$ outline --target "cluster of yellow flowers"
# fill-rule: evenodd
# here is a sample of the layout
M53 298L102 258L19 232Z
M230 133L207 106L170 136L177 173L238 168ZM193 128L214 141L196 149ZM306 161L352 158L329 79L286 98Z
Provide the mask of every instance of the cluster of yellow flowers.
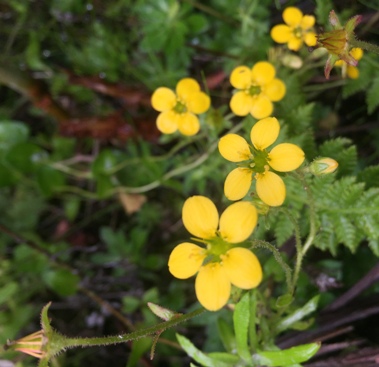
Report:
M230 82L235 91L230 101L230 109L236 116L246 116L250 113L257 121L251 129L250 135L251 145L242 137L236 134L227 134L220 139L218 146L220 154L227 160L237 163L237 167L227 175L224 186L225 196L230 200L235 201L243 199L254 185L258 197L265 205L274 207L282 205L286 196L286 188L281 174L298 169L305 160L305 153L299 146L289 143L281 143L268 150L276 141L280 132L280 122L272 115L274 108L273 102L281 101L286 93L285 83L276 77L275 67L267 61L259 61L251 68L244 65L236 67L231 73ZM250 289L259 285L262 279L262 268L257 258L244 244L255 228L258 216L256 207L249 201L239 201L230 205L219 217L215 204L209 199L203 196L193 196L185 201L182 211L183 225L200 245L189 242L184 242L175 247L170 256L168 264L170 273L178 279L186 279L196 274L195 289L198 300L208 310L216 311L223 307L229 299L232 285L242 289ZM175 92L165 87L158 88L152 95L152 107L160 112L157 121L157 127L163 134L170 134L178 131L184 135L189 136L196 134L200 129L199 114L205 113L210 107L210 97L201 91L199 83L190 77L179 81ZM279 43L286 43L290 50L297 51L304 43L309 46L316 46L317 40L313 28L316 19L312 16L304 15L299 9L290 6L283 13L284 24L275 25L270 32L273 40ZM328 158L322 158L322 162L313 162L308 171L318 174L329 173L337 168L338 163ZM347 76L357 77L358 73L347 66Z

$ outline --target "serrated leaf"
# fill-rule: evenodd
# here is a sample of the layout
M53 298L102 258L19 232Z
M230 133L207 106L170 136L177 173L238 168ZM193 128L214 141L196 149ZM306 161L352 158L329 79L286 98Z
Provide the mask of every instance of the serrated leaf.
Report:
M277 242L278 246L280 246L292 236L293 234L294 227L292 222L287 215L282 212L278 215L275 225L275 229L274 229Z
M370 166L359 172L358 172L357 176L357 180L360 181L365 182L365 187L368 188L374 187L378 187L379 177L379 165L375 165L377 166Z
M338 139L329 140L320 146L319 151L319 155L325 157L329 157L335 159L339 164L337 174L339 177L351 174L355 172L357 164L357 151L355 145L351 145L351 140L346 138L336 138Z
M342 243L343 243L354 253L359 243L358 242L356 236L356 231L355 226L351 223L349 219L342 215L340 215L336 218L335 225L336 225L335 229L337 236L337 240Z
M370 84L375 74L375 68L363 58L359 63L359 72L360 70L359 78L347 80L346 84L342 87L342 94L345 99L351 96L360 91L366 90Z

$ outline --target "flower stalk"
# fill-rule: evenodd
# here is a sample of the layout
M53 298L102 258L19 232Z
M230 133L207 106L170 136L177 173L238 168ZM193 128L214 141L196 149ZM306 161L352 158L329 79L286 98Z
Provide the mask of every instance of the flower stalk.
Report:
M50 303L43 307L41 315L41 320L42 330L39 331L15 341L8 341L4 347L4 349L19 351L40 359L40 366L47 366L50 359L56 356L67 349L82 347L104 346L122 343L161 333L168 328L173 327L179 324L199 315L206 310L201 308L187 314L176 314L167 321L160 323L156 325L135 331L130 333L114 335L115 336L87 338L69 338L59 333L51 327L47 313L50 306Z

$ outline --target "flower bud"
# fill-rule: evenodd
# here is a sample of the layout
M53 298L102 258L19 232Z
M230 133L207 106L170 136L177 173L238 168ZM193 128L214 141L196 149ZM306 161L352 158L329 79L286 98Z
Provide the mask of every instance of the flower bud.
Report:
M333 173L338 167L338 162L335 160L331 158L327 157L321 157L323 158L318 158L313 161L309 166L309 171L316 176Z
M46 352L47 338L43 330L34 333L14 341L7 341L7 343L4 347L4 349L8 349L18 351L32 356L40 359L46 356Z
M157 316L166 321L168 321L172 319L181 315L180 313L177 313L173 311L158 305L151 302L148 302L147 304L151 311Z
M348 44L348 37L347 33L345 29L337 29L329 32L325 32L318 35L317 39L319 46L324 47L330 53L338 56L344 54L349 47Z
M299 56L292 54L286 54L282 56L281 61L284 66L294 69L300 69L303 65L303 61Z

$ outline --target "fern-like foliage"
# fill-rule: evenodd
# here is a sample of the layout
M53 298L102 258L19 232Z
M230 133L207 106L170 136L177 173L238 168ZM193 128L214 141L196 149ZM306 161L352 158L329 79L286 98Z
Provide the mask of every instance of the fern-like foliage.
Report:
M340 177L353 174L355 172L357 165L357 153L356 146L351 144L351 140L346 138L337 138L332 140L328 140L319 147L319 155L321 156L330 157L338 161L339 165L338 172L338 177Z
M367 240L370 247L374 254L379 256L379 188L371 188L366 191L364 183L356 182L356 177L344 177L334 182L334 176L316 177L312 185L312 189L315 199L316 210L320 220L320 228L314 244L319 248L325 250L329 250L332 254L336 254L338 245L345 244L353 253L362 241Z
M349 79L343 87L342 92L344 98L347 98L361 91L365 91L370 90L372 82L377 79L378 75L379 75L377 67L374 63L368 61L371 56L365 55L359 63L359 72L360 70L359 78L355 79Z
M366 188L377 187L378 187L379 179L379 165L375 166L370 166L359 172L358 171L357 177L358 181L363 182L365 182Z

